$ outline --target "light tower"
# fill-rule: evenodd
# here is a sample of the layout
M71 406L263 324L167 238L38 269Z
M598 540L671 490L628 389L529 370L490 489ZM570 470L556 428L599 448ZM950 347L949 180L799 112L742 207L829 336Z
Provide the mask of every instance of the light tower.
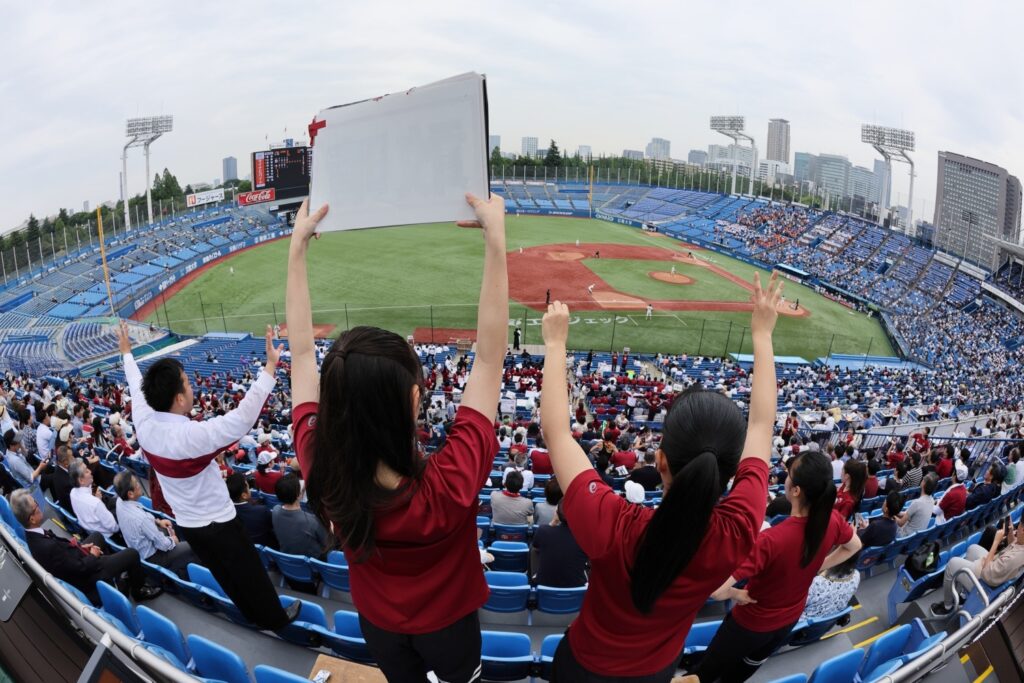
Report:
M128 119L126 123L126 137L130 139L124 146L122 154L122 189L124 200L124 218L126 231L131 228L130 213L128 209L129 197L127 179L127 152L129 148L142 146L144 150L146 168L145 172L147 205L149 223L153 222L150 173L149 150L150 145L163 134L171 131L173 127L173 116L167 116L145 117Z
M913 228L913 191L915 174L913 161L906 152L915 151L915 133L912 131L868 124L862 124L862 142L869 144L885 159L887 177L892 178L892 171L891 164L893 160L907 163L910 168L910 176L908 210L908 224L903 231L908 234Z
M750 180L749 191L752 195L757 162L756 158L757 154L756 145L753 138L744 133L745 123L745 116L711 116L710 121L710 126L713 131L718 132L732 139L734 143L733 150L733 169L731 194L736 194L736 179L738 168L738 142L742 139L750 142L752 149L752 159L750 171Z

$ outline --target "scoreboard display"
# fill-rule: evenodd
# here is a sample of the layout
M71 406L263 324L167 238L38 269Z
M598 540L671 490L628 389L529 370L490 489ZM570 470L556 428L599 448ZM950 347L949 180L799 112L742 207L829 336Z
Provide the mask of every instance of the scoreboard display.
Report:
M252 191L274 189L277 200L308 196L310 180L310 171L312 160L312 147L287 147L252 153Z

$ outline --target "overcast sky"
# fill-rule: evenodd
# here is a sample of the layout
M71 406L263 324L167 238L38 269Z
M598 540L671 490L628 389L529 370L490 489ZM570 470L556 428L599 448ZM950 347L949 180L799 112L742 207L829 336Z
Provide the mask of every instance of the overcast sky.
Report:
M949 150L990 161L1024 176L1024 48L1020 40L1024 3L1016 2L709 2L471 2L146 3L106 0L102 3L6 2L0 33L0 129L6 142L0 162L0 232L16 226L32 212L40 216L116 198L125 118L173 113L175 130L152 147L152 170L169 167L183 184L221 178L221 158L235 155L241 176L249 173L249 153L285 137L300 137L313 115L323 107L399 90L470 70L487 73L491 132L502 136L502 148L518 151L522 135L556 140L567 151L588 143L596 154L643 148L652 135L671 139L673 157L685 159L688 149L728 142L707 129L710 114L742 114L763 155L768 118L787 118L792 124L792 152L837 153L870 168L875 153L858 139L862 121L909 128L917 133L915 213L933 213L937 150ZM143 191L144 169L141 149L129 158L130 193ZM894 170L893 200L906 201L907 169Z

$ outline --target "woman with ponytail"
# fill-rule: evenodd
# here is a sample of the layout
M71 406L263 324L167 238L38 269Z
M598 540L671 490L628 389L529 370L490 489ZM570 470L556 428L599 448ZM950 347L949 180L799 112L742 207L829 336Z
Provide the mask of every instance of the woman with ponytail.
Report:
M844 463L840 486L837 492L834 507L844 519L850 519L859 506L864 494L865 486L867 479L867 467L865 463L851 458Z
M488 589L480 568L476 523L479 490L487 480L498 448L492 424L497 409L507 337L508 297L503 201L499 195L486 200L466 195L479 220L459 225L482 228L484 247L483 273L478 311L477 355L444 447L426 459L417 447L417 421L425 394L421 364L410 344L401 336L379 328L359 326L342 333L327 352L318 374L305 257L326 205L311 217L305 202L298 212L290 245L287 290L287 326L291 351L294 440L311 507L341 543L350 567L351 591L368 649L389 681L423 681L431 669L440 680L463 683L480 679L481 636L477 611L487 600ZM323 275L334 265L321 261Z
M759 534L753 553L732 574L713 596L717 600L732 599L735 605L718 630L696 672L701 683L720 681L732 683L748 680L769 656L785 643L803 611L812 581L819 571L837 566L861 549L860 539L839 512L833 509L836 497L831 461L820 452L805 452L795 458L785 483L785 492L792 505L791 514L785 521ZM745 589L734 588L733 583L748 579Z
M565 305L554 301L543 319L543 332L546 345L541 417L553 470L565 493L561 506L576 540L591 561L590 583L580 612L555 652L552 680L662 682L672 679L690 626L709 595L749 554L764 516L772 432L776 417L776 382L772 338L782 286L774 274L766 290L755 274L751 331L755 356L749 420L746 424L734 403L720 393L690 389L674 401L663 426L663 439L654 459L665 493L658 510L627 503L604 482L570 432L565 360L569 312ZM730 479L734 483L727 497L722 498Z

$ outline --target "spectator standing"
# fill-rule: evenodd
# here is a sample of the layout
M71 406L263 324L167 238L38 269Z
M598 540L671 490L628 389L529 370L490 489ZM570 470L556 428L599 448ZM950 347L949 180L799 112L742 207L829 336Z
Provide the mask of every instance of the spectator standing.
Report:
M574 537L591 562L590 584L580 613L554 654L554 676L560 680L585 680L589 677L630 676L643 681L667 681L672 678L689 628L710 593L749 554L764 515L777 389L771 339L781 287L774 273L766 291L755 274L751 331L755 358L749 422L745 430L742 416L733 402L719 393L691 389L676 398L667 414L656 465L663 478L664 500L657 510L627 503L603 482L568 429L569 400L564 381L569 309L558 301L550 306L542 324L546 348L542 402L542 420L555 472L566 493L561 505ZM730 478L734 484L728 496L721 497Z
M477 610L486 602L488 590L480 566L476 521L479 490L488 479L497 449L493 429L506 351L508 295L503 199L494 194L487 200L466 196L479 221L459 224L465 227L482 227L485 253L478 311L477 352L455 419L440 450L424 461L414 444L416 419L424 392L421 364L404 338L378 328L356 327L339 336L324 359L318 380L305 256L318 221L327 213L326 205L311 217L306 202L300 207L292 234L288 265L287 322L292 359L292 393L295 446L312 509L337 537L349 561L352 596L368 648L388 680L423 680L429 669L440 679L460 683L478 679L481 665L481 635Z

